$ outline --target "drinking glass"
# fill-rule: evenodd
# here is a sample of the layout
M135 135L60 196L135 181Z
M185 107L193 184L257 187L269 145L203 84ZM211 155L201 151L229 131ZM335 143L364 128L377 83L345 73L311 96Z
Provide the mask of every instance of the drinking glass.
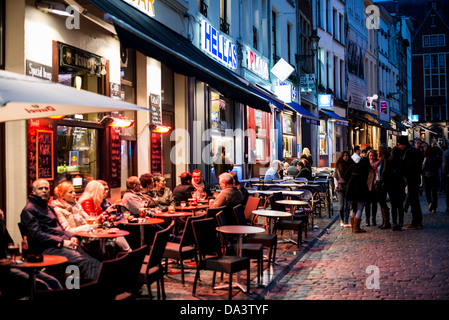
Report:
M20 252L20 248L18 244L9 243L8 246L8 252L11 257L11 262L16 262L16 257L19 256Z
M201 191L201 197L204 201L207 197L207 194L204 190L202 193Z
M93 224L94 224L96 220L95 217L90 217L86 218L86 223L91 227L87 230L89 231L92 231L93 229Z
M181 201L181 203L180 204L182 208L185 208L186 206L186 202L185 201Z

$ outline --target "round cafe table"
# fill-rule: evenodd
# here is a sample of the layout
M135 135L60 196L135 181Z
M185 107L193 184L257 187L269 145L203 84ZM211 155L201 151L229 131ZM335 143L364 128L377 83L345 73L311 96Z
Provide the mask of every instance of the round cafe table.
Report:
M201 210L205 210L210 206L207 204L199 204L197 205L191 206L189 205L184 207L180 206L176 206L175 209L175 210L180 211L191 211L195 217L196 212Z
M180 218L191 216L195 213L191 211L178 212L176 211L172 213L164 212L152 213L152 217L153 216L157 218L168 219ZM177 235L177 227L176 223L177 219L175 219L175 226L173 230L173 234Z
M260 227L240 225L223 225L225 226L220 226L215 229L219 232L227 234L236 235L238 236L237 249L238 256L242 257L242 252L243 236L247 234L254 234L261 233L265 232L265 229ZM246 286L240 282L240 271L237 274L237 282L233 283L233 286L240 288L243 292L247 292ZM219 286L214 289L229 288L226 284L225 286Z
M22 269L27 272L29 276L30 296L30 300L34 300L36 288L36 271L45 267L53 266L62 264L67 262L69 260L65 257L56 255L43 255L43 262L23 262L22 264L12 263L10 259L5 259L0 263L0 267L13 268L17 268Z
M290 211L293 215L294 214L295 206L305 206L309 205L309 203L305 201L297 200L277 200L276 203L283 204L289 206L290 206ZM311 224L313 229L314 223L314 217L313 212L312 212L309 217L311 220ZM307 214L305 211L304 213L307 215Z
M165 219L157 218L150 218L146 217L148 218L137 218L136 222L123 221L119 222L124 225L131 226L139 226L140 230L140 243L142 247L145 243L145 226L148 226L163 223Z
M269 219L269 221L268 230L271 235L273 233L274 221L279 218L284 217L291 217L292 215L291 213L283 211L271 210L259 209L257 210L252 211L253 214L265 217Z
M95 229L91 231L81 231L75 232L75 235L81 237L87 238L98 239L100 240L100 245L102 257L105 258L106 256L106 240L119 237L123 237L129 235L129 231L122 230L115 228L111 228L113 229Z

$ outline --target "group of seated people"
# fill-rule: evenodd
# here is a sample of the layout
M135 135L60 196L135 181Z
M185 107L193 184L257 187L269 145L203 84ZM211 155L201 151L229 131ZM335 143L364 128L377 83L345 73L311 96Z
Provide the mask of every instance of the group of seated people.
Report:
M123 220L123 210L117 210L118 206L109 200L109 186L104 180L92 180L85 187L84 191L77 200L76 189L70 181L62 181L54 189L54 196L51 198L50 184L47 180L39 179L32 183L32 191L20 217L21 231L27 235L30 253L63 256L68 259L67 264L79 266L81 281L88 282L97 279L101 264L101 257L95 254L95 240L88 238L78 238L75 234L80 231L86 231L91 230L92 226L86 222L94 217L96 224L102 226L106 221L113 225ZM197 169L191 173L185 172L180 175L180 183L172 191L167 187L164 175L147 173L140 177L134 176L129 177L126 182L127 189L122 198L120 204L130 215L139 216L141 208L148 208L155 207L165 210L168 206L175 205L192 198L194 192L206 192L208 197L212 197L212 192L203 178L201 171ZM212 208L227 205L244 204L249 196L248 191L239 183L235 172L220 174L219 181L221 191L214 201L210 206ZM56 278L44 275L36 279L43 284L40 288L50 289L61 288L60 284ZM115 240L116 247L122 252L128 252L132 250L126 239L118 236ZM7 232L6 228L0 228L2 232L2 246L0 254L5 254L7 244L11 241ZM26 274L16 271L15 278L19 273L21 278L26 278Z
M287 161L283 163L278 160L273 160L270 165L270 168L266 172L264 180L273 180L284 179L285 177L298 178L305 178L308 180L313 180L312 173L312 169L309 161L306 157L302 157L299 159L294 159L290 166Z

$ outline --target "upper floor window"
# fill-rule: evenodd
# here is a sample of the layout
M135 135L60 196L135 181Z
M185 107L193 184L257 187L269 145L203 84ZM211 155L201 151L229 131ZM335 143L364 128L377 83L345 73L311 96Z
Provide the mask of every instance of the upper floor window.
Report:
M206 17L207 17L207 13L208 5L207 5L205 0L198 0L198 7L199 7L198 9L200 13Z
M422 43L423 47L430 47L445 46L445 35L443 34L436 34L434 35L424 35L422 38Z
M220 0L220 30L228 35L230 30L229 31L230 26L228 22L227 14L228 8L228 1L226 0Z

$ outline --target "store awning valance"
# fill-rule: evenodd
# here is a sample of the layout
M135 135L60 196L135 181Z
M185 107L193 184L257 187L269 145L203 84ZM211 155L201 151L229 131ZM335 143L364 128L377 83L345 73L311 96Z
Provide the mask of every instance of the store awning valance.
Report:
M285 105L292 109L294 111L300 114L301 114L302 122L308 123L316 125L320 125L320 119L315 116L300 105L294 102L290 102L292 103L286 103Z
M325 116L329 118L333 118L335 120L335 124L343 126L347 126L349 125L349 121L341 117L332 111L326 110L321 109L320 112L321 113Z
M164 25L122 1L116 0L88 0L99 9L110 16L122 45L127 48L133 48L150 57L160 61L174 72L195 78L208 84L225 96L244 104L267 112L271 112L268 101L251 91L248 85L243 82L230 70L205 54L188 40Z
M376 123L376 125L382 128L389 130L395 130L386 122L382 120L376 116L372 114L366 113L365 116L367 119L375 123Z
M269 92L258 87L253 85L250 85L250 90L259 95L267 100L277 108L282 111L284 110L284 102L279 99Z
M407 131L407 128L399 121L393 118L394 123L395 122L397 129L395 129L402 132L403 131Z

